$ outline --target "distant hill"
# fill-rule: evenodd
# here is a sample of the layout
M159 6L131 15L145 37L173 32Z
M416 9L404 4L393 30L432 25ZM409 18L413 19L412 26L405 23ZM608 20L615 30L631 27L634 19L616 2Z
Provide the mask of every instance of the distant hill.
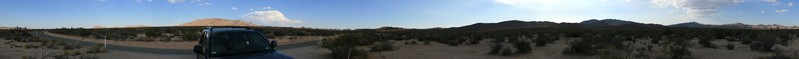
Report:
M583 21L579 23L582 27L630 27L634 28L639 27L665 27L665 26L657 24L646 24L637 22L621 20L617 19L606 19L600 20L593 19L589 20Z
M604 19L602 20L593 19L589 20L583 21L579 23L558 23L547 21L529 21L529 22L517 20L512 20L495 23L478 23L460 27L456 27L452 29L469 30L490 30L507 29L528 28L603 28L610 27L617 28L621 27L628 28L648 28L665 27L667 26L665 26L657 24L647 24L630 21L627 21L615 19Z
M558 23L543 21L534 21L528 22L517 20L508 20L510 21L505 21L497 23L478 23L470 25L460 27L458 28L465 29L489 29L506 28L523 28L540 27L557 27Z
M97 25L92 27L93 28L138 28L147 27L151 27L153 26L145 25L140 25L126 26L105 26Z
M16 27L0 27L0 30L7 30L16 29Z
M752 25L740 23L726 24L719 25L707 24L703 24L695 22L689 22L687 23L682 23L670 25L668 26L673 27L678 27L695 28L724 28L741 29L799 29L799 26L786 26L774 24L766 25L761 24L757 25Z
M696 28L709 28L716 27L716 25L700 24L702 23L694 22L688 22L686 23L682 23L670 25L668 26L673 27L681 27Z
M238 20L231 20L219 18L208 18L204 19L199 19L189 22L178 25L176 26L263 26L261 25L257 25L249 22Z

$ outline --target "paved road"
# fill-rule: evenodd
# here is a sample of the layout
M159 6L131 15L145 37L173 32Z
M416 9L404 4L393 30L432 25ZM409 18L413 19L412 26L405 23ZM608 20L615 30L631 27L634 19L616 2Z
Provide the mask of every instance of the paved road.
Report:
M158 54L164 54L183 55L194 55L194 53L192 51L192 49L168 49L156 48L136 47L129 46L111 45L107 45L107 48L111 50L117 50L133 52L149 53ZM298 48L312 46L313 46L319 41L310 41L308 42L303 42L294 44L282 45L276 47L276 50L282 50ZM50 36L43 33L47 31L34 31L33 34L40 37L53 40L62 40L66 42L74 42L78 40L60 37ZM77 41L80 42L80 45L87 46L91 46L97 44L103 44L101 43L97 43L81 41Z

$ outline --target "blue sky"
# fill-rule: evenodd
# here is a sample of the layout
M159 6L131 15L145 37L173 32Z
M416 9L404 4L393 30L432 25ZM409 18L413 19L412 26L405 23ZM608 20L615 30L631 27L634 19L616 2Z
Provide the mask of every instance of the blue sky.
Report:
M793 3L799 2L799 0L0 0L0 26L9 27L17 26L37 28L83 27L102 26L131 26L135 25L164 26L176 25L197 19L210 18L219 18L243 20L262 25L273 26L307 27L320 28L375 28L385 26L392 26L412 28L451 27L462 26L482 22L496 22L508 20L543 21L566 22L578 22L590 19L603 19L610 18L627 20L645 23L654 23L667 25L692 21L711 24L745 23L750 24L766 24L799 25L799 9Z

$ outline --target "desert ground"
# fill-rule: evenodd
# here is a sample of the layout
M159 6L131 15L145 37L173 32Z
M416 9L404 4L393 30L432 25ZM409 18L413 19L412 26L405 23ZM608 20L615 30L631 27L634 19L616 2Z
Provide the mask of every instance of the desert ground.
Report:
M601 59L605 56L624 56L628 57L636 55L626 51L615 51L619 54L604 54L585 56L587 55L569 55L562 53L569 45L570 41L582 39L580 38L559 38L558 40L544 46L533 46L530 53L524 54L517 54L506 56L489 54L492 45L492 41L497 39L482 39L479 44L461 44L457 46L452 46L437 42L430 42L430 44L424 44L420 41L416 39L400 40L389 40L395 48L395 50L389 51L371 52L367 52L371 59ZM7 52L5 53L0 53L0 59L41 58L47 59L68 58L124 59L194 59L195 55L181 55L159 54L135 52L115 50L110 50L104 53L82 53L90 50L87 45L82 48L75 49L47 48L26 48L25 45L36 45L44 42L16 42L12 40L0 39L0 52ZM688 46L692 58L699 59L758 59L763 57L775 55L773 52L763 52L750 49L749 44L741 44L741 42L733 41L733 42L722 39L717 39L709 41L720 48L707 48L697 44L698 40L691 40L687 42L694 46ZM330 59L331 50L316 45L290 49L280 50L278 51L298 59ZM192 45L195 43L187 42L149 42L127 41L108 41L109 44L140 47L176 49L186 49L184 48L173 48L185 45ZM640 48L648 46L654 46L651 52L640 52L642 55L653 56L663 55L666 49L658 45L654 45L648 41L652 39L637 39L633 41L625 41L622 43L632 45L632 48ZM312 36L285 36L276 38L280 45L298 44L302 42L306 42L317 41L332 37ZM799 55L799 40L790 40L789 44L783 45L777 44L773 49L777 52L792 56ZM89 42L102 43L102 41L95 39L89 39L66 35L47 33L46 35L77 39ZM735 45L734 49L727 49L723 47L729 44ZM362 49L369 50L368 46L356 47ZM401 44L408 42L419 42L414 44ZM66 51L75 51L79 54L69 53ZM506 46L512 46L508 43L500 43ZM172 45L157 46L162 44L176 44ZM614 51L612 48L603 51ZM632 51L638 53L637 51Z
M108 52L100 53L85 53L90 49L89 46L82 46L82 48L74 49L63 49L41 48L26 48L22 46L28 45L32 45L37 46L44 42L17 42L12 40L0 39L0 52L6 52L4 53L0 53L0 59L19 59L23 58L44 59L55 59L62 58L81 59L85 58L92 59L193 59L196 57L193 55L182 55L160 54L146 53L125 51L115 50L108 50ZM110 40L106 42L110 43L108 44L127 46L142 47L153 48L176 49L192 49L184 46L190 47L196 44L196 42L151 42L129 41L116 41ZM329 50L315 46L308 46L304 47L291 49L280 50L281 53L294 57L298 59L325 59L330 52ZM280 45L296 44L301 42L305 42L318 40L325 37L317 36L294 36L292 37L278 37L277 41L278 41ZM103 43L103 41L96 39L84 38L73 36L59 34L49 33L44 34L48 35L65 38L77 39L81 41L99 43ZM79 54L73 54L73 50L74 51ZM69 53L71 55L64 55ZM71 51L67 52L64 51Z
M507 56L489 55L489 51L492 44L484 44L489 42L488 40L484 40L485 43L481 44L471 45L466 44L457 46L451 46L444 44L433 42L429 45L417 44L392 44L399 48L393 51L377 52L370 52L371 58L380 59L601 59L600 56L584 56L566 55L562 54L563 49L567 47L568 40L577 39L575 38L565 38L567 39L555 41L555 43L544 46L537 46L532 48L532 53L528 54L523 54ZM735 44L735 49L731 50L723 48L707 48L696 46L688 48L690 49L693 58L700 59L757 59L761 57L773 55L775 53L769 53L750 50L748 45L744 44L740 44L740 42L729 42L725 40L715 40L711 43L718 45L725 45L729 43ZM799 47L799 41L794 40L791 44L787 46L779 45L775 45L777 50L780 50L785 53L796 55ZM413 40L406 40L402 41L393 41L396 43L415 41ZM639 40L635 43L647 43L648 40ZM663 50L662 48L655 50ZM640 45L646 45L644 44L637 44Z

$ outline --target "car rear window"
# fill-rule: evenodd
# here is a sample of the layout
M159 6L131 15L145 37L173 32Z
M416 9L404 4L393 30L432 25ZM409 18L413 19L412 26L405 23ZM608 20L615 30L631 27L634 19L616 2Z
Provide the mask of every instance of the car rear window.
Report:
M268 44L267 46L266 39L260 34L255 32L239 31L230 31L228 32L222 32L214 33L211 38L212 38L212 41L210 46L211 54L216 56L223 55L241 54L261 51L269 49Z

